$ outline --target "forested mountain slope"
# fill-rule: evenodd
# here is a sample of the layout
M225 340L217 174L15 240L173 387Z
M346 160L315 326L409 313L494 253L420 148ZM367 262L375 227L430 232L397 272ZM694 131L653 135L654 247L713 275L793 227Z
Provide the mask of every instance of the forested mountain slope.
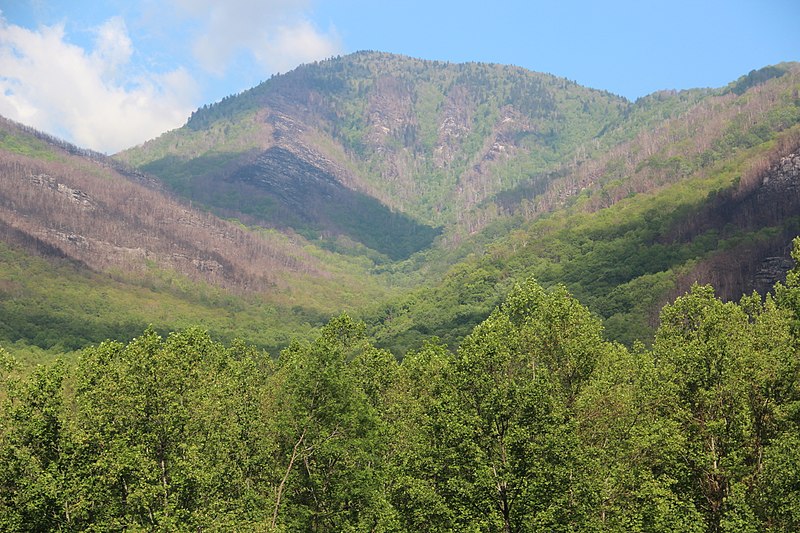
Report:
M265 231L257 232L216 217L164 192L154 180L124 167L102 155L83 150L0 117L0 239L2 284L0 288L0 337L13 342L20 340L45 348L75 349L110 337L125 339L149 323L165 330L201 323L225 337L242 336L265 346L275 347L287 344L288 335L310 330L309 321L316 324L362 300L387 295L358 263L338 261L329 254L308 245L301 237Z
M649 337L659 308L697 281L715 283L723 297L734 299L754 289L764 290L787 270L790 240L800 232L800 207L797 200L796 154L800 151L800 71L795 63L780 68L781 75L764 76L755 71L719 91L655 94L632 105L628 116L605 133L619 142L581 161L568 163L541 188L534 177L484 203L487 211L495 214L484 230L471 236L454 240L447 253L426 255L430 260L423 268L447 272L441 283L392 302L375 314L376 333L385 345L399 352L434 334L454 345L497 304L513 282L532 275L545 285L564 283L588 306L603 317L611 337L626 342ZM455 256L464 260L447 271ZM652 122L653 114L670 117Z
M313 238L341 234L397 260L429 246L439 227L457 225L472 231L481 222L470 217L473 208L494 193L512 186L533 173L545 174L573 157L608 124L617 121L629 104L622 98L576 85L567 80L514 67L488 64L450 64L373 52L364 52L299 67L245 92L195 112L184 127L117 156L131 164L156 175L176 191L224 212L270 226L291 227ZM352 220L351 211L358 210L358 220Z
M70 260L73 270L116 283L173 292L186 301L179 321L158 321L163 328L198 320L229 337L241 334L262 346L281 347L295 329L306 332L344 308L366 319L375 341L399 355L436 335L453 347L494 308L515 282L533 276L547 287L562 282L604 320L608 336L627 343L651 337L659 308L697 280L713 282L725 299L770 286L788 267L788 241L800 232L794 168L800 113L798 64L789 63L754 71L723 88L659 92L633 102L548 75L502 65L439 63L374 52L363 52L300 67L193 113L186 126L109 159L8 122L2 124L3 193L1 215L10 257L27 252ZM81 307L71 295L65 305L49 306L44 290L52 281L7 281L5 306L20 319L5 327L6 338L33 340L54 313L69 315ZM100 303L88 305L80 323L104 322L96 331L110 332L121 308L101 310ZM144 312L126 315L121 332L149 323ZM82 332L66 345L102 339ZM209 317L221 302L237 311ZM242 325L250 318L270 326ZM96 287L99 278L79 282Z

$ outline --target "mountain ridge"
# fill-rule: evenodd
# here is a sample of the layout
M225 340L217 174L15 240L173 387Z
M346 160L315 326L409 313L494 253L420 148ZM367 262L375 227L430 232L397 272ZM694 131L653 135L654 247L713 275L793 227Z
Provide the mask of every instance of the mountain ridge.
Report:
M552 152L562 144L574 143L556 130L556 124L567 124L564 129L583 130L575 117L598 116L624 100L599 91L581 88L570 81L509 66L482 64L449 65L378 53L357 53L340 59L302 66L285 75L278 76L246 92L194 113L185 127L135 149L120 153L119 157L168 181L182 173L182 165L161 155L165 152L192 160L191 150L203 151L207 148L191 141L199 133L231 128L230 117L241 117L248 124L258 120L261 126L241 154L244 161L246 150L263 150L275 145L311 157L347 187L371 195L392 210L404 213L431 227L457 220L462 214L504 184L488 179L490 168L513 157L518 144L530 144L538 160L529 163L547 170L556 156ZM587 99L576 102L552 95L566 87ZM209 173L216 180L225 180L225 171ZM188 142L192 148L180 149L179 142ZM591 129L598 131L603 127L598 121ZM560 119L559 114L570 117L571 122ZM263 223L276 224L265 216ZM601 110L592 112L591 104Z
M649 335L648 321L662 304L695 281L714 281L730 299L749 289L763 259L784 269L787 239L799 232L795 205L787 202L784 216L760 218L746 213L765 208L758 201L726 218L719 215L756 190L773 163L793 152L800 127L800 65L788 63L751 72L721 88L658 92L633 102L562 79L509 66L474 63L455 65L371 52L304 66L194 113L185 126L107 160L96 154L84 154L92 163L80 163L80 151L42 133L4 134L0 149L24 171L15 175L24 188L3 193L8 203L25 189L28 214L4 212L44 255L65 255L103 274L114 270L113 261L102 261L91 232L71 229L73 221L90 221L91 202L101 191L58 174L113 173L112 182L139 184L135 197L166 193L164 217L152 219L146 233L155 241L129 236L107 249L137 266L144 284L179 274L185 296L196 283L210 283L234 294L250 294L261 303L236 303L249 318L272 304L271 319L288 310L292 318L283 325L305 331L346 307L365 319L378 343L400 354L436 334L454 347L473 326L483 320L515 281L533 276L546 286L563 283L600 316L612 338L629 343ZM126 226L141 222L136 214L159 202L141 200L137 207L119 208ZM41 218L48 201L71 209L69 216ZM172 228L182 229L184 252L168 251ZM736 273L718 266L739 253L749 258ZM192 231L172 215L184 209L196 223ZM57 228L25 226L25 220L50 220ZM250 243L261 251L247 257L239 243ZM276 268L257 263L264 253L278 263ZM271 339L289 337L280 324Z

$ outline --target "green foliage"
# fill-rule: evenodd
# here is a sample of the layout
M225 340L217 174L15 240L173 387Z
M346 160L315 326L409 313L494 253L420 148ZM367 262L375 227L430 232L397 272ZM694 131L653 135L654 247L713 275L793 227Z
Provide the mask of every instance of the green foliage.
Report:
M277 423L275 429L277 466L284 476L276 484L273 526L308 531L357 530L383 528L390 517L386 515L379 475L381 468L380 458L372 454L377 453L381 446L377 414L365 391L348 369L354 358L358 359L363 374L358 378L369 378L369 357L363 353L372 351L363 338L364 327L344 315L333 320L323 329L319 338L311 344L294 344L281 353L275 378L275 400L273 418ZM370 385L369 390L375 400L378 391Z
M0 315L0 339L19 361L28 367L108 339L128 341L151 324L161 333L196 325L206 328L218 339L228 342L238 337L276 354L294 338L309 339L334 314L344 309L351 313L391 291L366 272L370 265L357 258L334 255L319 249L295 236L295 240L307 247L296 252L313 254L326 264L333 276L321 276L317 273L297 273L282 287L265 294L242 295L190 280L176 272L154 269L142 273L112 272L108 275L84 270L74 263L52 258L46 259L0 244ZM277 233L266 238L285 240L289 238Z
M800 115L791 93L793 69L750 73L721 96L709 91L654 94L633 104L553 77L483 63L451 66L367 52L304 67L194 114L186 127L124 157L165 175L177 192L193 195L263 146L265 103L284 112L299 109L318 120L305 139L363 178L361 189L397 200L403 211L393 212L365 193L332 208L311 204L327 225L317 226L294 213L284 221L309 234L337 227L318 241L342 254L327 252L296 235L261 229L270 236L298 243L334 273L329 280L314 272L287 274L268 296L239 297L154 268L145 274L90 274L75 264L33 257L8 247L0 248L0 337L12 341L0 354L0 523L2 531L656 531L794 531L800 528L800 358L800 270L794 269L771 295L723 301L711 287L697 285L655 314L695 271L753 246L768 248L797 227L793 217L729 221L727 208L746 204L748 170L774 156L784 129L796 128ZM205 189L204 203L252 217L285 210L277 200L241 189ZM376 145L371 103L378 97L408 104L409 122ZM437 231L412 219L470 225L476 212L487 215L486 228L472 237L447 227L438 247L397 263L431 242ZM456 184L469 189L481 167L497 173L475 213L454 201ZM693 152L699 103L706 101L732 116ZM447 158L436 160L441 125L447 113L455 124ZM2 149L41 158L38 145L3 135ZM505 159L484 159L487 142L498 138L514 153ZM328 320L345 302L370 318L368 325L345 314ZM506 118L528 124L528 131L499 135ZM54 352L84 348L72 361L54 358ZM583 160L599 155L597 171L583 174ZM632 143L616 154L606 151L623 141ZM413 169L410 181L392 169ZM758 91L773 91L769 107Z
M9 357L3 356L3 408L0 414L0 527L5 531L149 530L153 531L238 530L281 531L792 531L798 526L797 436L800 425L800 365L793 293L798 290L794 273L775 299L749 295L738 303L722 303L710 287L697 286L664 309L652 351L639 344L632 350L604 340L600 321L561 285L547 290L531 280L516 285L501 304L453 351L433 340L399 362L365 338L366 326L344 314L330 321L313 341L295 341L274 360L241 341L224 346L196 327L163 338L151 328L127 344L109 341L83 351L76 366L58 360L20 377Z
M777 66L769 66L756 70L751 70L747 75L743 76L736 81L729 85L728 90L738 95L742 94L752 87L762 84L768 80L782 76L786 73L786 69L779 65Z
M37 367L27 381L9 381L4 416L0 428L0 463L4 464L0 472L0 485L2 492L0 499L0 529L11 532L36 530L41 531L55 530L59 525L61 483L64 478L66 465L59 460L64 442L64 431L62 382L64 378L64 364L60 361L48 367Z

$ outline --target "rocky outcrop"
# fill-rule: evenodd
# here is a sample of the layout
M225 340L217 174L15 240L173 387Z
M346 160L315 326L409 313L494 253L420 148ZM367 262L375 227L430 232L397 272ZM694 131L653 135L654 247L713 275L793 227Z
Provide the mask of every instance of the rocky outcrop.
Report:
M777 282L784 282L788 271L794 266L794 262L788 257L782 256L764 257L753 278L753 289L762 294L770 291Z
M762 191L783 192L781 191L797 190L800 186L800 153L793 153L781 158L777 164L765 174L762 180Z
M27 177L31 183L51 190L61 195L65 198L73 202L82 208L88 210L93 210L95 207L94 203L88 194L78 189L73 188L57 180L49 175L43 174L31 174Z
M384 76L376 80L374 91L369 99L367 133L364 140L375 152L380 154L391 151L392 139L404 140L406 130L415 128L415 121L413 110L412 94L406 83L392 76Z
M763 237L720 252L699 264L678 289L683 292L694 280L712 284L724 299L738 299L740 295L756 291L763 294L771 290L774 284L785 280L787 271L794 265L790 255L792 239L800 234L800 226L797 222L800 218L800 152L793 151L774 162L747 184L717 196L703 211L695 215L689 230L679 235L676 240L688 241L711 230L720 232L720 238L736 238L737 232L752 231L769 228L769 233L762 233ZM734 231L729 236L726 231Z
M470 133L472 125L472 117L474 104L467 89L463 87L457 87L449 92L441 117L438 134L438 139L433 156L434 164L440 168L448 168L460 153L459 148L465 137Z

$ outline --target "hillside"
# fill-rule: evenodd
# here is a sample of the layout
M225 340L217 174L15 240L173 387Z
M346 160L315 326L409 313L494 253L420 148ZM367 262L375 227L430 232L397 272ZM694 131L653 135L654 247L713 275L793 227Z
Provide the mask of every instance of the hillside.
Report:
M0 237L2 284L0 288L1 337L12 342L19 340L45 348L58 347L73 349L110 337L124 339L151 323L163 331L200 323L225 338L241 337L272 349L287 344L289 336L302 332L366 298L386 297L389 290L374 282L358 262L337 258L312 246L299 236L265 231L251 231L240 224L224 221L164 192L155 181L101 155L78 148L5 119L0 119Z
M770 286L789 265L788 243L799 231L791 179L781 189L759 187L773 166L796 150L798 65L789 63L756 70L722 88L658 92L633 102L548 75L502 65L440 63L374 52L364 52L300 67L243 93L197 110L182 128L119 155L120 159L154 174L177 193L203 203L219 213L269 227L290 227L330 249L369 257L381 270L428 285L397 300L388 300L370 311L375 335L398 353L434 334L454 345L493 309L514 281L533 275L546 285L564 283L605 320L611 337L627 342L650 335L658 308L698 280L715 284L726 299Z
M515 185L532 173L545 174L570 159L608 124L619 119L628 105L625 100L603 92L581 87L567 80L514 67L486 64L449 64L372 52L363 52L298 68L241 94L195 112L184 127L118 155L120 159L161 178L172 190L224 213L270 227L290 227L313 239L342 235L397 260L429 246L442 227L474 231L481 222L472 216L473 208L496 192Z
M800 232L800 207L797 201L796 155L800 150L800 70L793 64L784 66L783 75L764 79L756 72L698 99L696 93L660 93L634 103L629 116L608 134L626 140L561 172L544 189L527 184L497 195L504 210L487 228L459 247L463 262L448 270L441 283L414 293L402 302L393 302L376 313L376 334L382 337L381 343L400 352L435 334L453 346L497 305L514 281L531 275L546 286L563 283L604 320L608 336L627 343L651 336L659 309L696 282L713 283L723 297L735 300L754 289L764 293L790 267L790 240ZM642 117L660 113L659 109L676 109L672 117L638 129Z
M789 241L800 232L795 155L800 151L800 66L789 63L754 71L723 88L659 92L633 102L545 74L502 65L441 63L373 52L364 52L305 66L193 113L185 126L109 159L8 121L0 122L0 218L4 240L3 339L49 347L77 348L110 337L124 340L151 322L162 332L199 323L223 340L240 337L275 351L345 309L366 321L375 342L400 356L435 335L453 348L487 316L516 282L533 276L546 287L562 283L603 320L607 336L626 343L651 339L659 309L697 281L714 283L723 298L734 299L751 290L766 291L789 267Z

